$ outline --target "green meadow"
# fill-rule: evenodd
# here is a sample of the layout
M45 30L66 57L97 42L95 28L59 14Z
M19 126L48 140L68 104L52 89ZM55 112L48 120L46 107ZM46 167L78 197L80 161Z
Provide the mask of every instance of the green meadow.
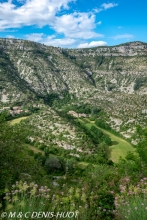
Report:
M29 116L23 116L25 117L21 117L16 119L11 120L10 123L12 125L16 125L14 124L20 123L20 121L25 119Z
M111 139L112 143L112 146L110 146L111 151L111 155L110 159L114 162L116 163L118 162L120 157L125 158L125 157L129 151L131 152L135 152L135 148L128 142L122 138L117 136L106 130L99 127L94 124L94 121L87 120L89 119L83 121L83 120L80 119L80 122L84 123L86 127L90 129L92 125L96 126L99 129L104 133L108 135ZM87 121L87 123L84 122Z

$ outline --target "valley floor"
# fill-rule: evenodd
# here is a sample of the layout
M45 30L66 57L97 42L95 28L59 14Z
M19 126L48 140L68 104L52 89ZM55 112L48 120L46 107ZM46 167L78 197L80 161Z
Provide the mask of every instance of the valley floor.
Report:
M120 157L125 158L128 152L135 152L135 149L130 143L123 139L117 136L106 130L101 128L96 125L95 126L110 137L112 142L112 146L110 146L111 152L111 154L110 159L115 163L117 163L118 162ZM94 123L94 121L90 121L89 119L85 119L87 120L86 126L89 128L91 128L91 127ZM81 121L83 122L82 119Z

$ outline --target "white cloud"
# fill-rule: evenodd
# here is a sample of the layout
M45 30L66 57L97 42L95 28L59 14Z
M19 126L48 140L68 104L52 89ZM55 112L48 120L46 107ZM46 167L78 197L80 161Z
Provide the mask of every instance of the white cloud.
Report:
M93 9L94 13L99 13L104 9L100 8L95 8Z
M101 8L95 8L93 9L94 13L99 13L104 10L106 10L110 8L112 8L118 6L118 4L116 3L104 3L99 7Z
M45 44L46 45L58 47L71 47L75 44L76 40L71 38L65 38L59 39L61 38L56 38L56 35L51 35L49 36L42 33L33 33L31 34L25 35L26 39L29 40Z
M6 38L16 38L12 35L6 35Z
M89 43L83 43L79 44L78 48L86 48L93 47L102 46L106 46L107 44L107 42L103 41L93 41Z
M103 23L100 21L96 23L98 24L96 25L101 25Z
M75 39L69 38L61 38L63 39L58 38L50 39L52 38L48 37L47 38L43 40L43 43L47 45L50 45L58 47L74 47L75 41L76 43Z
M117 35L110 38L113 38L114 40L123 39L129 39L135 37L133 35L129 34L124 34L120 35Z
M72 48L76 47L81 48L86 48L100 46L105 46L108 44L104 41L93 41L89 43L78 43L82 40L78 39L70 38L66 37L61 39L56 37L56 35L46 35L42 33L34 33L26 35L25 36L28 41L29 40L45 44L46 45L58 47L67 47Z
M96 26L96 20L95 13L91 12L76 12L68 14L60 15L59 16L59 12L63 9L68 9L68 4L76 0L26 0L23 5L17 6L11 1L0 3L0 30L5 30L11 28L20 28L24 26L28 26L35 25L41 28L42 27L47 25L59 34L64 34L66 38L78 38L89 39L95 37L103 37L103 35L95 32L94 30ZM24 0L17 0L22 2Z
M113 8L114 7L118 6L118 4L116 3L104 3L100 6L103 7L105 9Z
M91 13L78 13L76 12L72 14L67 14L63 15L60 17L56 17L56 20L54 24L53 28L56 32L62 34L63 32L65 36L68 37L78 38L89 39L95 37L103 37L103 35L101 34L96 33L92 30L96 27L95 20L95 15Z
M36 25L41 27L45 25L51 25L54 21L56 13L62 10L63 9L68 9L68 5L69 3L75 1L73 0L53 0L55 1L49 0L27 0L24 4L19 7L18 7L10 1L6 2L0 3L0 29L12 28L16 28L24 26L32 25Z
M91 12L76 12L67 14L67 12L63 14L59 12L61 12L69 9L69 3L77 1L75 0L18 0L12 1L14 0L9 0L6 2L0 2L0 30L6 31L13 28L15 30L20 28L24 26L33 26L42 27L47 26L53 30L54 30L57 36L65 36L62 40L55 36L48 36L41 33L36 33L25 35L26 39L33 40L39 42L44 43L48 45L59 46L85 45L78 42L82 42L81 39L89 39L103 37L103 34L95 32L96 26L101 25L102 22L100 21L96 23L96 13L114 7L118 5L114 3L103 3L99 9L95 9ZM92 41L91 43L86 45L91 46L99 46L98 42L106 45L106 42L100 41ZM16 1L20 3L16 5Z
M25 35L26 39L31 41L40 42L41 42L44 36L44 34L42 33L31 33L33 34L29 34Z

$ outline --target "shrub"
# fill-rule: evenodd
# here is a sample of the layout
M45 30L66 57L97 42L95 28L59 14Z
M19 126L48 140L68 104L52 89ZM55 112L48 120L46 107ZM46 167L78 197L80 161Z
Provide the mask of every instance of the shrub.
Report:
M142 179L135 185L130 184L130 180L129 178L125 178L123 181L123 184L120 185L120 194L117 194L115 197L115 204L117 212L116 213L117 218L120 219L139 220L139 219L144 220L146 220L147 218L147 178L144 178Z
M48 174L55 173L64 173L65 171L65 166L64 161L54 156L50 156L50 157L46 159L45 163L45 167Z

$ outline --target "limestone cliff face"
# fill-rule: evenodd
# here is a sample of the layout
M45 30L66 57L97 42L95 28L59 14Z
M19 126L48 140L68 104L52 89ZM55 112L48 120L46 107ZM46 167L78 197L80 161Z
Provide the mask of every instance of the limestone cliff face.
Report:
M136 91L140 91L143 95L147 93L146 85L147 87L147 44L140 42L132 42L127 44L110 47L99 47L87 49L65 50L66 53L68 53L68 57L74 59L75 63L82 67L93 79L97 88L107 91L117 91L124 92L130 94L130 93L134 94Z
M8 98L4 101L12 100L12 91L14 92L13 97L17 98L15 92L17 93L19 97L22 97L22 92L26 90L32 94L32 93L42 97L44 97L52 93L59 93L66 90L77 95L83 91L88 87L93 86L92 80L85 71L84 71L76 65L62 53L62 48L49 47L39 44L32 42L20 40L12 39L0 39L0 54L1 58L0 62L1 82L5 81L6 84L1 83L1 90L0 92L2 101L3 94Z
M96 88L101 90L110 91L122 91L126 93L134 93L134 91L140 89L142 93L147 93L146 86L147 77L146 79L147 59L146 61L147 53L147 44L140 42L134 42L116 46L114 47L99 47L87 49L76 49L72 50L50 47L33 42L15 39L0 39L0 56L1 88L0 92L2 101L4 100L3 96L12 96L12 91L14 92L13 97L16 97L15 92L21 97L23 90L35 94L42 96L45 96L51 93L58 93L67 90L79 97L86 93L88 94Z
M93 48L83 49L77 49L76 52L82 55L87 56L87 54L88 54L94 57L97 56L101 55L108 56L130 56L143 55L147 55L147 43L140 42L136 41L138 42L132 42L119 45L115 46L101 46ZM68 51L75 54L75 50L74 49L72 50L66 50Z
M135 118L135 123L140 123L144 124L146 115L147 103L147 43L137 42L133 42L115 46L107 47L99 47L83 49L64 49L45 45L33 42L15 39L0 39L0 106L10 106L11 103L18 102L26 102L37 100L40 98L44 98L51 94L58 94L60 95L65 91L78 98L79 102L87 102L93 105L103 108L111 117L111 124L117 125L115 118L121 119L124 124ZM122 124L120 123L118 127Z

